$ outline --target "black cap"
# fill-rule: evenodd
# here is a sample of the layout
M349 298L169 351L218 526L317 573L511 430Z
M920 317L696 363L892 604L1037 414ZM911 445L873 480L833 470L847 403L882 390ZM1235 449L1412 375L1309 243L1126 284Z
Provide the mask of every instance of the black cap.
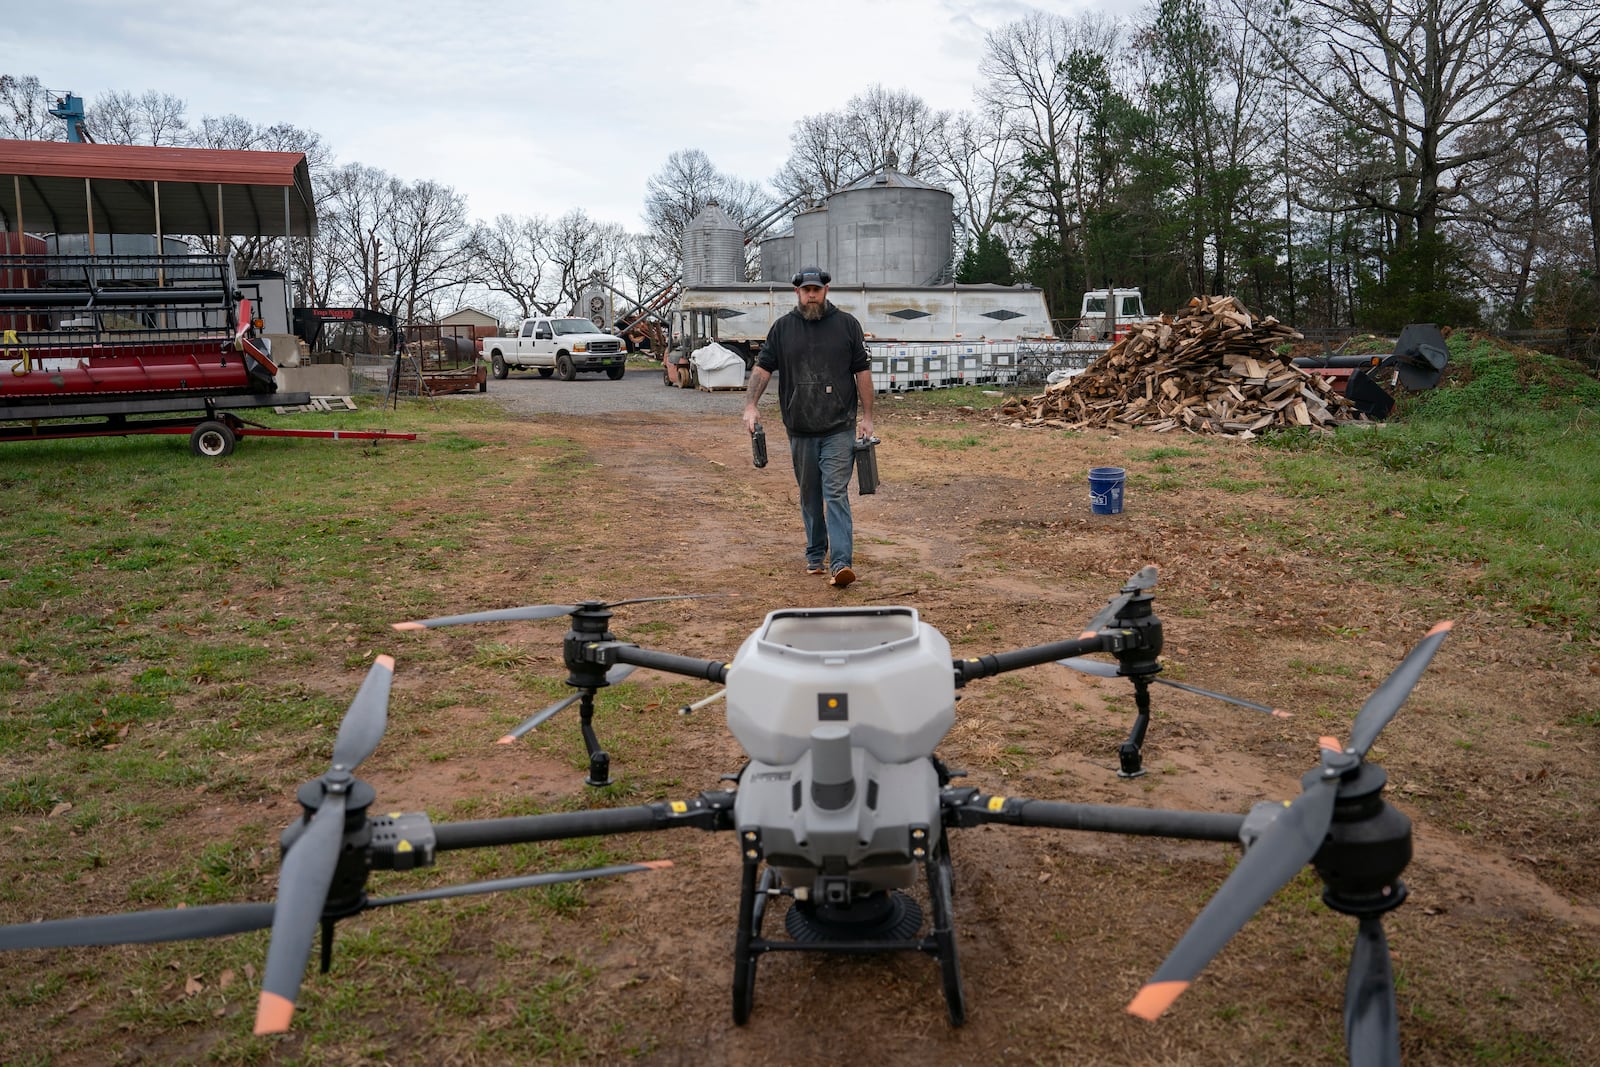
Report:
M792 284L796 288L807 286L827 286L831 281L831 275L815 266L807 266L793 276Z

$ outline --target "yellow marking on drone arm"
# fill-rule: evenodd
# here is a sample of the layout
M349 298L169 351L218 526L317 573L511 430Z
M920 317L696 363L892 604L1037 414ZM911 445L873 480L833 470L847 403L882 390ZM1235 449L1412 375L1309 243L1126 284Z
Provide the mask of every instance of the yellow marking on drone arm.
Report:
M1000 796L993 796L988 799L987 809L992 812L1000 812L1003 808L1007 798Z
M401 853L408 853L413 851L413 847L408 840L401 839L397 845L395 851Z
M682 801L672 801L669 805L670 809L673 813L682 814L687 812L688 806L686 802Z

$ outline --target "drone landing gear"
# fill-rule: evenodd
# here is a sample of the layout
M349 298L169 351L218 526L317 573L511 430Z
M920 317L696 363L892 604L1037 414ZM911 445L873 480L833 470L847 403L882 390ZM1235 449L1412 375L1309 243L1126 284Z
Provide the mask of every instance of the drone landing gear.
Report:
M935 956L940 965L943 991L951 1026L961 1026L965 1019L965 1002L953 921L953 872L947 848L940 850L938 857L924 862L932 915L932 929L928 937L917 936L923 924L924 910L914 899L899 891L878 891L848 904L794 902L785 914L784 926L791 940L778 941L762 938L761 932L768 900L793 891L782 888L776 870L761 867L760 859L747 854L741 877L740 906L734 951L733 1016L736 1025L745 1025L753 1009L756 968L761 955L770 951L812 951L845 954L873 954L895 951L916 951Z
M584 689L580 699L580 728L589 759L589 774L584 780L586 785L593 787L604 787L612 784L609 775L609 755L601 748L593 727L594 705L594 689Z
M1140 777L1148 773L1142 766L1142 746L1149 725L1151 705L1149 678L1142 675L1133 675L1131 679L1135 688L1136 718L1129 736L1119 747L1119 778L1130 779Z

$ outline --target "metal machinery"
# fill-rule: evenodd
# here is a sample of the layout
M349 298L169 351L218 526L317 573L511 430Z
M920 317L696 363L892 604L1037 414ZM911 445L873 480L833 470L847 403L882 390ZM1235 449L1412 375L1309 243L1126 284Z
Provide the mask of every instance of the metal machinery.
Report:
M245 423L238 410L308 403L310 394L277 392L276 369L267 344L252 333L249 303L241 298L229 259L222 255L122 256L25 254L0 256L0 356L6 368L0 375L0 441L156 433L189 435L193 453L211 457L228 455L241 435L374 437L395 435L357 432L274 430Z
M1395 406L1395 390L1422 391L1434 388L1440 380L1448 361L1448 350L1441 332L1435 324L1409 324L1402 330L1390 355L1347 355L1340 351L1295 358L1292 363L1303 370L1331 379L1363 415L1378 420L1386 418Z

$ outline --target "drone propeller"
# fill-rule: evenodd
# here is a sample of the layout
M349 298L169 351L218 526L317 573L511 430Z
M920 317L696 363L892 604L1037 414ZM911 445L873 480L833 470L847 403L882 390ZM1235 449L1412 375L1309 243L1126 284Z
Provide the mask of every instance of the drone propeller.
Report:
M1348 747L1341 749L1336 739L1322 738L1321 773L1265 828L1153 977L1128 1006L1128 1012L1152 1021L1161 1015L1241 927L1321 850L1329 835L1340 781L1354 775L1380 732L1395 715L1453 626L1441 621L1364 703L1354 722ZM1346 1030L1353 1061L1358 1047L1375 1057L1361 1062L1398 1062L1398 1041L1393 984L1387 947L1378 918L1362 917L1347 984Z
M494 610L391 624L396 631L409 631L478 622L536 620L568 615L584 610L605 610L631 604L691 599L729 597L737 594L689 594L685 595L636 598L607 603L594 602L572 605L537 605Z
M1272 707L1208 690L1184 683L1153 676L1150 681L1199 695L1208 697L1280 718L1293 717L1290 713ZM1058 664L1096 677L1109 678L1124 677L1117 666L1083 657L1072 657L1053 661Z
M57 920L0 927L0 950L13 950L163 942L220 937L267 928L273 924L275 905L268 903L213 905Z
M395 663L391 656L379 655L347 711L335 742L330 769L320 779L323 795L317 810L285 854L280 873L279 890L255 1027L256 1034L284 1032L289 1026L301 981L339 859L344 833L346 797L354 781L351 772L375 750L386 728L388 699Z
M585 693L593 693L591 689L580 690L549 706L524 721L497 741L498 744L511 744L561 711L580 700ZM617 664L608 670L605 677L607 685L613 685L622 681L637 669L633 664Z
M1097 633L1114 620L1134 597L1154 587L1158 579L1158 569L1153 565L1147 565L1138 572L1122 587L1117 596L1111 599L1101 611L1094 616L1086 626L1083 636L1090 637Z

